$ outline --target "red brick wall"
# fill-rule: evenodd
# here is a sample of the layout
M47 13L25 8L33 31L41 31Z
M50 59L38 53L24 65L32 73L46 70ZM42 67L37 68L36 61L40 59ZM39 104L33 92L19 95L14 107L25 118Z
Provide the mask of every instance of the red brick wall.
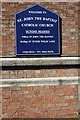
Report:
M0 78L6 79L10 79L23 78L37 78L41 77L39 78L44 77L71 77L76 76L77 78L78 74L78 68L74 69L76 68L72 68L69 66L64 67L60 67L58 66L57 68L52 66L53 67L49 67L45 68L45 67L42 68L38 67L40 68L35 67L37 68L33 67L33 69L29 69L31 68L27 69L27 66L25 70L24 66L23 69L15 70L16 69L12 70L8 70L10 69L6 70L3 70L1 73Z
M78 86L76 85L68 85L66 86L45 86L27 87L21 87L3 88L2 91L2 97L3 101L2 106L3 106L2 108L3 118L73 118L77 117L78 105L78 100L77 95L78 91L77 91Z
M3 118L72 118L77 117L78 105L78 85L66 85L64 86L49 86L21 87L12 87L2 88L2 110ZM40 2L42 3L34 2L24 2L23 4L18 2L2 2L2 55L4 56L15 55L15 42L14 17L15 13L16 13L37 3L43 6L60 15L60 17L62 20L62 25L61 23L62 29L62 55L75 56L79 55L78 48L79 41L78 38L78 7L79 3L75 2L52 2L54 3L46 2ZM4 67L2 72L1 70L0 73L1 74L0 78L4 79L27 78L56 77L71 77L78 76L78 68L74 66L46 66L40 67L42 66L36 67L27 67L29 66L24 67L20 67L14 66L16 67Z
M14 32L15 34L14 25L14 17L15 13L16 13L33 5L37 3L41 5L46 8L47 8L56 13L60 15L60 17L62 20L61 26L62 26L62 55L66 55L73 56L71 55L75 56L78 55L78 46L79 42L78 37L78 7L79 3L77 2L52 2L54 3L46 2L40 2L42 3L34 2L24 2L23 4L18 2L2 2L2 55L4 56L15 55L15 36Z

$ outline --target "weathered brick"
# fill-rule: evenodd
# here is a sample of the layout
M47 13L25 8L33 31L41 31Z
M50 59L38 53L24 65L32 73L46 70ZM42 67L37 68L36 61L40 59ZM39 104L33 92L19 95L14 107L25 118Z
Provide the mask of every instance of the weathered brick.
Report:
M5 100L5 102L3 102L3 117L5 116L6 118L8 115L8 119L10 116L14 117L12 116L16 117L15 116L21 117L25 117L27 116L33 118L36 118L37 116L37 114L40 119L41 115L43 117L45 117L45 114L49 119L49 117L53 118L53 117L57 118L59 115L60 119L61 117L66 115L66 117L70 117L74 115L77 116L77 99L73 99L75 98L70 96L72 96L71 92L75 93L76 89L77 91L77 86L76 84L75 88L72 88L70 84L68 87L67 85L65 90L65 86L47 86L41 87L43 86L35 87L18 87L18 89L14 87L15 88L3 88L3 93L5 96L6 92L7 89L7 95L8 93L8 91L14 91L10 93L12 94L9 94L9 98L3 97L3 100ZM35 92L32 93L32 88L34 92L37 89L37 87L40 92L42 91L42 92L45 91L45 93L43 98L42 96L41 98L41 93L39 96L35 95ZM52 97L52 94L49 94L49 97L47 97L48 93L47 90L46 91L44 90L46 89L48 89L48 92L51 88L52 90L53 94L55 89L55 93ZM70 90L69 92L71 95L67 98L69 99L65 99L65 95L66 97L67 95L66 91ZM27 89L29 92L29 94L25 94L27 96L24 96L25 91L26 92ZM63 93L63 96L59 96L59 93ZM56 114L56 110L57 112L59 114ZM17 115L14 113L17 112ZM9 103L10 105L10 106L8 105ZM63 91L58 91L61 90ZM78 95L77 93L76 95ZM7 109L6 107L7 105ZM6 116L5 115L6 112ZM41 113L39 114L37 113ZM26 114L27 112L27 115ZM68 115L70 116L67 116Z

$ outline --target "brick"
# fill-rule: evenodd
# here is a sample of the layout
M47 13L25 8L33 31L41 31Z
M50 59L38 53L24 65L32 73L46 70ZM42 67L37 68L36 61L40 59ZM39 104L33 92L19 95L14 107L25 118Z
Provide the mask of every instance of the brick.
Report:
M75 32L77 28L76 27L75 25L74 27L73 24L70 23L72 22L76 22L78 18L76 18L77 13L78 15L78 10L77 10L79 3L75 2L70 2L72 3L66 2L52 3L46 2L46 4L45 6L45 2L40 2L42 3L38 3L45 7L53 11L53 13L56 9L56 13L60 14L61 16L62 22L63 24L63 28L66 30L65 28L70 29L70 28L72 29L72 25L73 26L73 28L75 28L75 29L74 33ZM15 13L20 11L33 5L34 4L36 4L36 2L23 2L23 4L17 3L19 2L5 3L3 1L2 6L4 11L2 13L3 18L7 21L5 21L3 22L6 22L6 25L2 25L4 26L8 28L8 27L10 28L14 28L14 22L13 24L9 24L8 26L9 21L11 20L14 20L14 15ZM64 55L70 54L69 55L73 54L75 57L75 53L76 55L77 53L76 49L75 52L71 52L74 50L71 51L67 48L68 51L62 52L63 56ZM15 50L14 52L15 49L11 50L10 48L9 52L10 51L9 53L7 48L6 52L7 51L6 53L5 53L4 49L2 53L6 55L7 54L8 55L13 55L15 54ZM64 36L68 34L69 36L69 40L70 38L70 36L76 37L74 36L76 35L70 35L65 31L63 35L62 33L62 39L63 37L62 41L64 41L65 38L66 43L67 41L67 37L63 38L65 37ZM8 45L8 48L11 47L15 47L15 38L13 38L14 40L12 41L14 41L12 45L13 46ZM3 35L7 35L7 30L4 34L3 32ZM62 50L64 50L64 46L62 46ZM10 38L7 38L8 41ZM40 77L42 76L37 75ZM8 21L6 20L10 20ZM45 75L44 76L45 78Z
M60 6L58 6L50 5L50 9L60 9Z
M77 117L78 96L78 86L67 85L65 86L49 86L23 87L2 88L2 95L3 117L6 118L46 118L44 117L51 118L66 118ZM52 2L54 3L48 2L36 2L41 5L60 15L62 22L61 24L62 28L62 55L70 55L68 56L74 55L72 56L78 55L78 45L79 47L78 40L78 9L79 3L75 2ZM20 11L33 5L37 3L35 2L23 2L23 4L18 2L3 2L2 5L2 32L2 49L3 53L2 54L6 56L9 55L15 55L15 39L14 30L15 32L14 25L14 17L15 13ZM59 77L78 76L78 69L73 67L74 66L54 66L48 67L43 67L31 69L30 67L26 67L22 69L18 70L14 68L14 70L6 70L6 69L2 71L2 78L5 79L26 78L53 77Z
M73 96L65 96L65 99L73 99L75 97Z
M43 86L38 87L34 88L36 87L23 87L16 89L18 88L11 89L13 88L9 88L3 89L4 93L5 96L6 92L5 90L7 90L7 95L9 90L14 91L9 94L13 94L11 95L10 96L10 100L7 96L7 98L4 97L2 98L6 100L5 105L7 105L7 109L6 111L6 107L2 107L4 108L4 112L7 112L9 115L10 117L10 110L11 108L12 110L12 114L11 112L12 116L15 116L14 112L17 110L18 110L18 115L22 116L21 112L23 112L23 116L26 116L26 111L30 111L31 115L31 116L36 117L37 114L34 114L33 112L33 108L35 112L37 109L37 113L40 112L41 114L39 117L39 113L38 116L39 118L43 113L43 115L44 117L46 113L46 116L51 117L49 116L53 116L57 117L56 113L56 109L58 113L58 116L63 117L61 116L65 116L66 113L71 114L70 116L74 113L72 112L77 112L77 99L74 99L74 97L72 97L72 93L70 96L67 96L66 92L67 90L70 94L70 92L71 90L74 94L77 87L76 85L75 88L70 85L68 86L51 86L41 87ZM31 93L30 95L31 96L28 100L28 96L26 93L24 97L24 92L25 94L26 90L30 90L30 92L32 93L31 90L35 91L35 89L41 90L40 91L40 92L44 89L45 91L47 87L48 91L51 89L56 91L55 92L54 96L51 95L53 94L49 94L49 97L45 96L48 94L46 90L44 96L45 97L40 97L40 94L38 97L37 95L33 97L33 96L35 93L34 91L32 95ZM12 109L12 107L8 106L8 103L14 106L16 108L14 109L15 108ZM59 93L61 93L60 89L61 91L62 89L63 96L59 96ZM18 91L22 90L21 91L21 92ZM73 108L73 110L70 109ZM67 97L66 99L64 98ZM69 89L70 91L68 91ZM26 103L26 107L25 105ZM54 113L53 111L54 109ZM32 110L32 114L31 112ZM77 94L76 95L77 97ZM4 102L3 103L4 105Z

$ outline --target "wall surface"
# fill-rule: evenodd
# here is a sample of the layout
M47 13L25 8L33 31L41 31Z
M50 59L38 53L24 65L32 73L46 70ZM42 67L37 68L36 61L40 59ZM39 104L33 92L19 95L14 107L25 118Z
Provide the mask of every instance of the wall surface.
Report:
M2 2L1 7L2 5L2 22L1 26L2 34L2 57L3 57L0 61L1 63L2 61L3 68L0 72L0 87L2 87L2 117L5 118L74 118L78 117L78 79L80 79L79 70L80 67L79 64L80 57L79 59L80 52L78 48L80 43L78 35L79 36L78 32L79 28L78 26L79 22L78 16L79 8L80 3L78 2ZM22 10L30 7L35 4L39 4L48 9L60 15L61 21L61 56L50 57L41 57L37 56L34 60L34 58L30 58L28 59L26 55L25 58L18 58L15 53L16 42L15 37L15 17L14 17L16 13ZM39 59L36 58L38 57Z
M6 117L7 118L64 118L62 117L66 118L73 117L73 118L77 116L77 109L78 111L77 104L78 100L77 91L78 93L77 88L79 86L75 85L68 85L66 86L45 86L27 87L21 87L3 88L2 94L3 104L3 108L2 110L4 118Z
M15 55L15 30L14 28L15 14L20 11L27 8L31 7L33 5L37 4L37 3L48 9L49 9L57 14L59 14L61 19L61 49L62 53L60 54L64 55L73 56L77 56L80 52L78 50L79 41L78 38L78 7L79 3L77 2L52 2L54 3L46 2L40 2L42 3L34 2L25 2L21 3L17 2L2 2L2 55L4 56L8 56Z

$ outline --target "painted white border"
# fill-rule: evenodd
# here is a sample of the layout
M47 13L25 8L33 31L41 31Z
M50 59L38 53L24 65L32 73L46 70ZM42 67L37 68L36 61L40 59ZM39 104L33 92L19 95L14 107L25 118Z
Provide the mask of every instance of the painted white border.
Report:
M17 56L17 40L16 29L16 13L15 16L15 52Z
M16 13L15 16L15 35L16 47L15 46L16 50L16 55L19 56L17 55L22 55L29 56L27 55L32 56L36 56L34 55L38 56L37 55L41 56L46 55L47 56L52 55L50 56L60 55L60 24L59 15L48 9L43 7L44 6L38 5L40 4L36 4L28 8ZM45 9L50 12L58 16L58 41L59 49L59 53L47 54L17 54L17 41L16 28L16 15L21 13L27 10L36 6L37 5L41 7L41 8Z

